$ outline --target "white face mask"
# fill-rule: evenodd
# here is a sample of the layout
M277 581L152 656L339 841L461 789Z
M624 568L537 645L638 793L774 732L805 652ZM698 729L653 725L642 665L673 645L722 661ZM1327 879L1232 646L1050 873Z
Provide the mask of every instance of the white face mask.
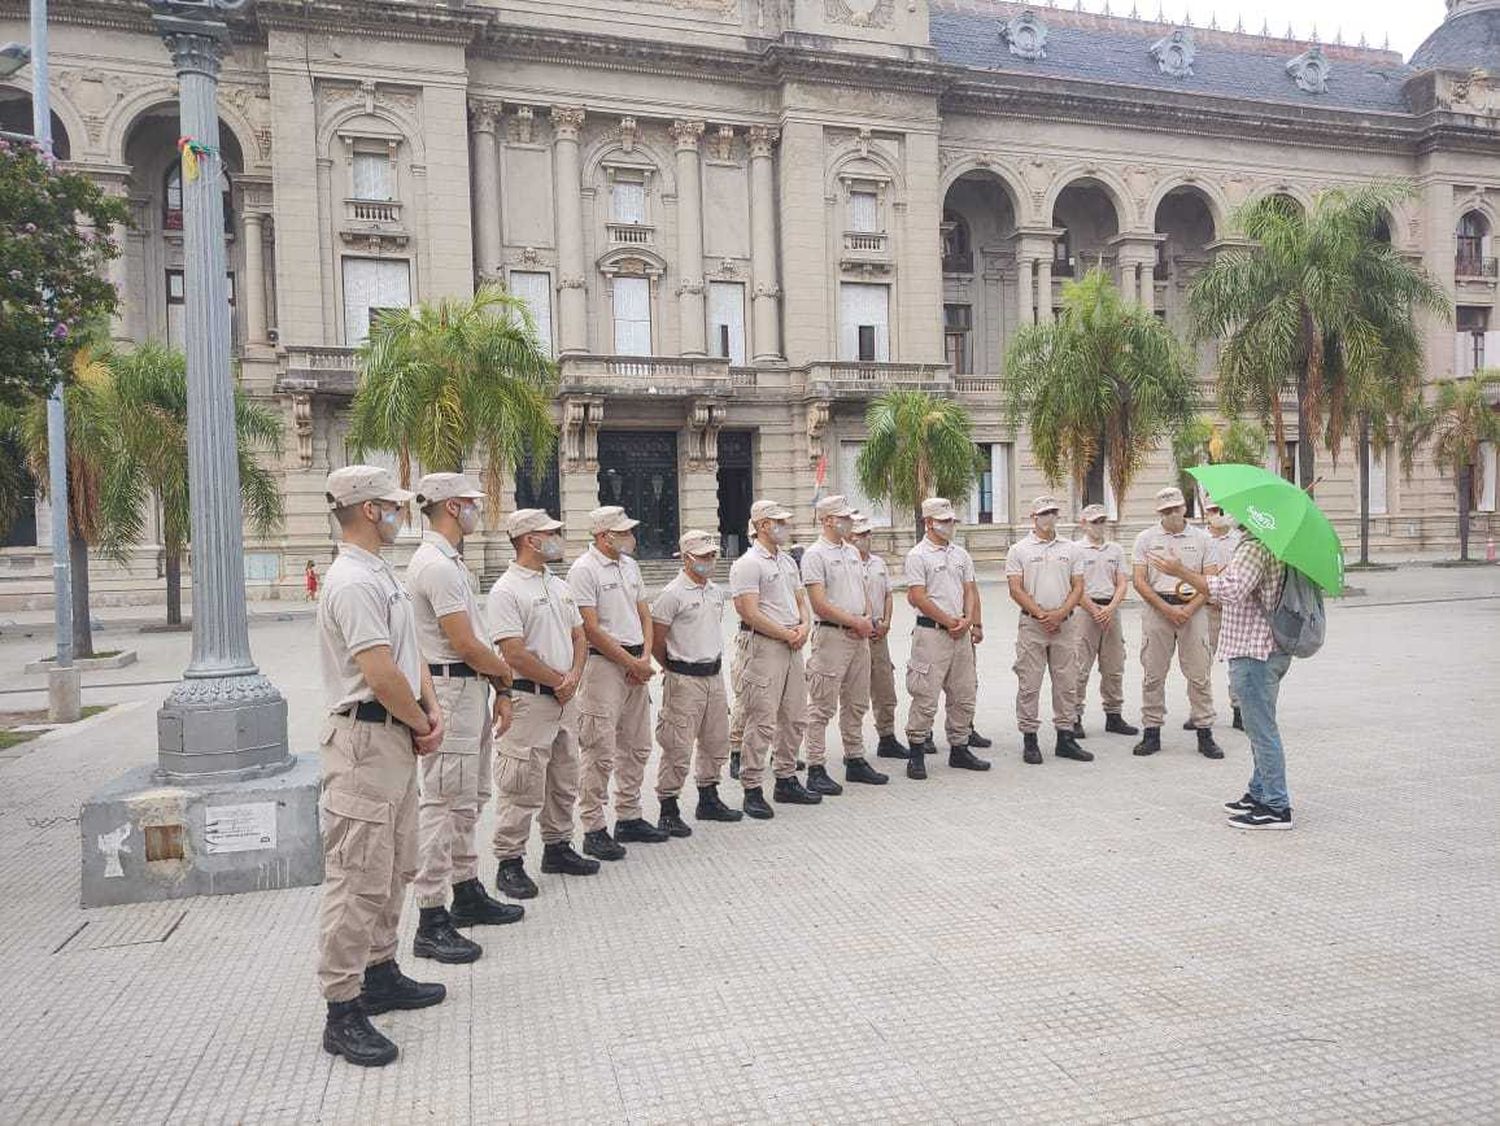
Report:
M477 506L470 504L461 507L457 515L457 520L462 534L466 536L472 534L477 530L480 520L480 512Z
M852 520L840 518L834 522L834 526L836 533L840 539L848 539L852 531Z
M1217 530L1229 529L1233 524L1233 519L1223 512L1209 514L1208 521L1211 527Z
M931 527L934 533L945 541L951 541L953 537L956 525L956 521L949 520L947 521L934 521Z
M1162 513L1161 520L1163 528L1171 533L1180 533L1186 528L1186 516L1184 511Z
M851 540L863 558L870 554L871 546L871 538L867 535L855 537Z
M612 545L618 554L622 556L632 556L636 550L637 542L634 533L615 533L612 539Z
M1035 517L1037 530L1044 533L1052 532L1055 528L1058 518L1056 513L1043 513Z
M712 576L715 565L715 559L689 559L688 564L689 570L698 577L706 579Z
M379 536L384 544L393 544L398 537L401 524L402 512L400 508L392 509L386 509L382 507L378 525Z
M786 523L777 523L772 526L771 535L773 542L779 546L782 546L789 542L791 537L791 529Z
M552 535L543 540L540 550L543 560L547 562L555 562L562 559L564 552L564 542L561 536Z
M1105 531L1104 523L1102 522L1090 522L1084 524L1084 530L1087 537L1090 542L1096 543L1103 542Z

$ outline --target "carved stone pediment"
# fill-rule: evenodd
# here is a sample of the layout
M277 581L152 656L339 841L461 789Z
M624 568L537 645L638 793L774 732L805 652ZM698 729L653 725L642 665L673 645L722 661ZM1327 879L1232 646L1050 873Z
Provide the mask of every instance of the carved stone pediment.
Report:
M1011 55L1028 60L1038 60L1046 57L1045 47L1048 34L1047 27L1032 10L1027 9L1003 25L1000 32L1002 40L1006 43Z
M1151 46L1149 53L1156 61L1161 73L1174 78L1185 78L1193 76L1193 64L1196 54L1196 47L1190 32L1182 28L1177 28Z
M1331 70L1330 63L1316 44L1286 64L1287 73L1292 77L1298 88L1306 92L1316 94L1326 93Z

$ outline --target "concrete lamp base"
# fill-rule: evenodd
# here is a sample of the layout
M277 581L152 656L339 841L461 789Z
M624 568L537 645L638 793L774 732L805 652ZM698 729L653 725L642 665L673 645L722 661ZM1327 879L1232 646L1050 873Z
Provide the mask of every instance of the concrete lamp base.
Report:
M324 872L318 808L321 770L316 758L299 757L290 769L265 778L186 784L158 781L153 765L136 768L103 787L84 804L81 816L81 900L84 908L306 886L321 883Z

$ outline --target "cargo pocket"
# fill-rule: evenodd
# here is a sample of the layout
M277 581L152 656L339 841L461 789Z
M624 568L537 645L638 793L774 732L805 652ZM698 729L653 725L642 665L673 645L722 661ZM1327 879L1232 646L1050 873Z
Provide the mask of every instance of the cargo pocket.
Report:
M477 754L456 754L444 752L439 756L438 769L438 795L449 800L473 797L476 791L478 758Z
M915 697L926 694L928 681L930 677L932 666L928 663L908 662L906 674L906 687L908 694Z
M330 872L346 876L356 894L375 895L387 892L390 887L394 865L395 842L391 803L337 790L329 790L324 793L320 802L325 817L324 832L325 861Z

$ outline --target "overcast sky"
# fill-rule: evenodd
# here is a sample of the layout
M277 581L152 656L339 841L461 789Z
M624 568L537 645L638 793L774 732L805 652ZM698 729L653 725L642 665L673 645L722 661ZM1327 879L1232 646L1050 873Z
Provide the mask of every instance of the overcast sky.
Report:
M1380 46L1389 34L1391 46L1407 58L1443 19L1447 9L1444 0L1162 0L1161 5L1169 21L1179 21L1189 12L1195 26L1208 26L1211 17L1216 17L1220 28L1234 29L1237 19L1242 19L1246 31L1258 33L1267 20L1274 35L1284 35L1290 22L1298 37L1309 37L1315 27L1320 38L1330 43L1341 29L1345 43L1356 44L1363 33L1372 46ZM1128 14L1134 2L1142 18L1155 18L1159 0L1110 0L1110 8L1115 15ZM1104 0L1082 0L1086 10L1103 11ZM1072 7L1071 0L1058 0L1059 7Z

